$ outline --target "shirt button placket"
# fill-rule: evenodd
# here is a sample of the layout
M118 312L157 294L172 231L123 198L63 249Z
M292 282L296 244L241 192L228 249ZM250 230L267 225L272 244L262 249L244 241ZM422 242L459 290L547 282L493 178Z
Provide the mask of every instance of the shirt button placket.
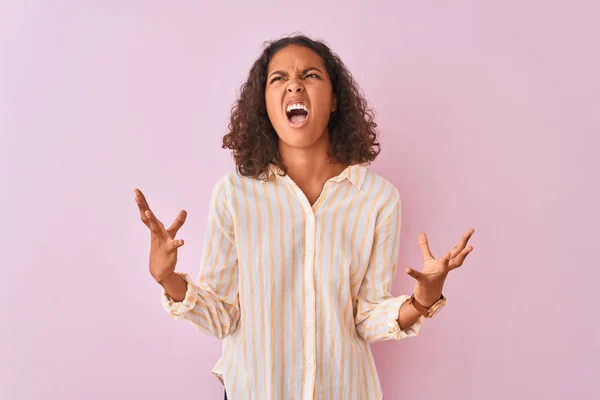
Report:
M306 223L306 262L304 274L305 284L306 292L305 290L306 320L306 335L307 347L306 361L309 367L308 370L312 372L307 376L306 389L307 399L312 398L315 383L316 363L316 312L315 297L314 274L314 252L316 231L315 216L312 207L305 207Z

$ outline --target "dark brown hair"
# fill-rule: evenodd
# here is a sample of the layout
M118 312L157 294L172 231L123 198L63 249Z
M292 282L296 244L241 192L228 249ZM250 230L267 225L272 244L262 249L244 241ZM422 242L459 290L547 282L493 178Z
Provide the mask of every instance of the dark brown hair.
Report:
M298 34L265 43L265 48L250 70L247 80L241 87L240 94L232 109L228 128L229 132L223 137L223 148L232 150L237 169L241 175L263 180L269 176L269 164L272 163L286 173L287 169L282 160L278 150L278 137L270 121L266 110L265 93L268 65L274 54L288 45L299 45L311 49L322 58L331 81L333 93L336 99L336 110L331 115L328 125L330 146L328 152L329 156L336 161L347 165L351 165L373 161L380 152L373 112L369 107L356 82L339 57L323 42L310 39L304 35Z

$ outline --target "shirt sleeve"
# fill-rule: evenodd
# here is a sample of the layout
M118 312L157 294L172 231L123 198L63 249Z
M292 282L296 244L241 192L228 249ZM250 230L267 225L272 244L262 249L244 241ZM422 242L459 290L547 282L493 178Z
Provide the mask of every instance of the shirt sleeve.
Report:
M229 199L227 181L224 177L214 187L211 197L201 259L200 272L198 282L194 283L187 273L178 273L188 284L184 300L180 302L175 302L162 290L162 305L173 319L185 319L190 321L201 331L218 338L222 339L233 333L237 328L240 315L238 289L238 260L234 232L234 224Z
M397 340L418 335L424 317L420 317L415 323L401 330L398 322L399 310L402 304L410 299L410 295L392 296L391 291L392 282L395 276L398 262L401 210L401 200L396 190L396 200L391 202L390 209L377 223L374 235L374 240L368 266L358 291L355 321L358 333L365 341L374 342L393 339Z

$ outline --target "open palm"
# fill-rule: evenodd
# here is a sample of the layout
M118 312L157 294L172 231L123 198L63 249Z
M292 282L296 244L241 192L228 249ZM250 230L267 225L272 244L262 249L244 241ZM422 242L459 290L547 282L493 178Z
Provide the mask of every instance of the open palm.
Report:
M166 230L163 223L152 212L144 195L137 187L134 191L136 204L138 205L142 222L149 228L151 235L151 244L149 260L149 266L150 272L154 279L160 282L174 273L177 260L177 249L185 244L183 240L175 240L176 234L185 222L187 215L186 210L181 210L170 227Z
M423 261L423 267L422 271L418 271L411 268L407 268L406 273L415 279L414 293L417 301L427 307L432 305L441 298L444 283L449 272L461 266L468 254L472 252L474 246L467 246L468 241L474 233L474 229L469 229L450 252L445 253L439 260L434 257L431 252L426 234L422 232L419 236L419 245L422 253Z

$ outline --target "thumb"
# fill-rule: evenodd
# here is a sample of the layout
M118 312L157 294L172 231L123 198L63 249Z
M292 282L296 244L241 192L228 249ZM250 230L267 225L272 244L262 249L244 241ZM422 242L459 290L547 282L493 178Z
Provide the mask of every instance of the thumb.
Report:
M176 240L171 240L168 245L167 250L168 252L172 252L181 247L184 245L184 240L180 239Z
M420 282L424 282L426 277L423 273L418 271L411 268L407 268L406 271L407 274L415 279Z

